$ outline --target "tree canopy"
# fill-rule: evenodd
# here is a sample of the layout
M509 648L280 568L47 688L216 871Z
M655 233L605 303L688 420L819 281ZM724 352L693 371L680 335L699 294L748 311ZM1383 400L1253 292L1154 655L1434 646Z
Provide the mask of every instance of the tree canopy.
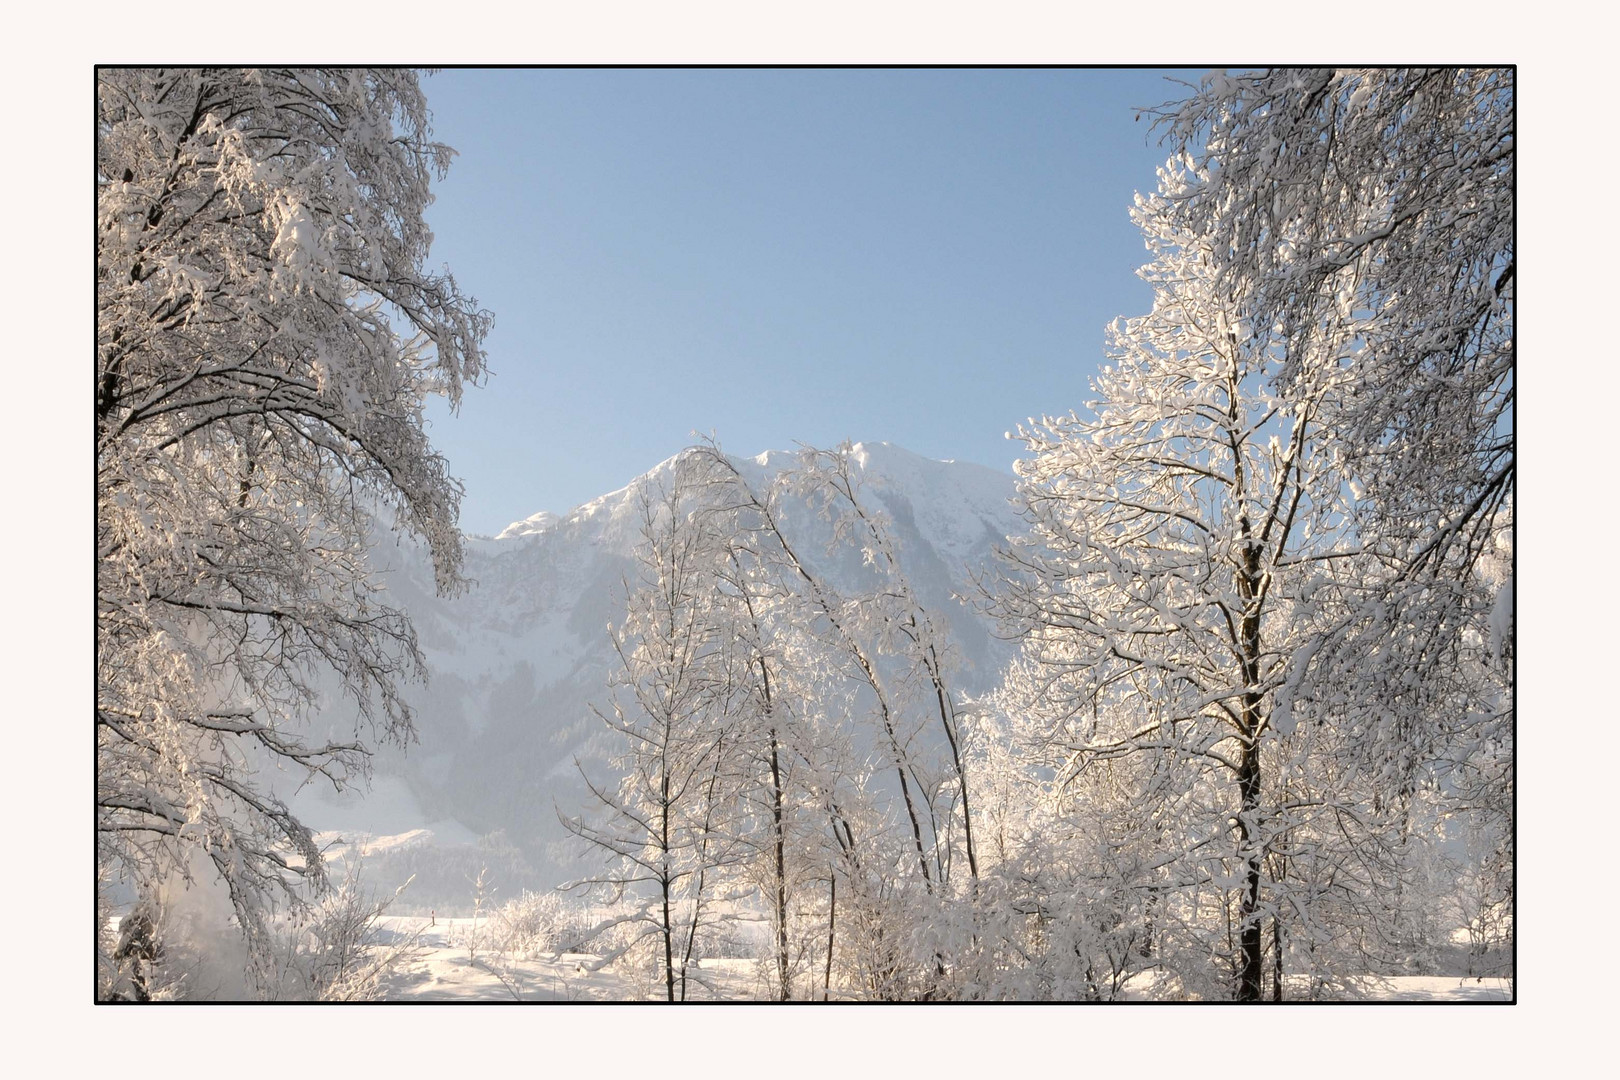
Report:
M441 590L457 588L461 551L456 521L461 489L425 436L422 407L428 395L458 396L484 374L483 340L492 319L445 274L424 271L431 237L422 215L453 151L432 139L416 73L401 70L105 68L97 77L97 353L96 368L98 869L104 881L146 896L172 874L191 875L200 852L228 888L241 927L258 954L273 899L323 881L322 860L303 825L252 776L266 760L344 785L367 768L362 736L306 743L298 729L327 679L342 687L383 739L409 740L413 721L400 687L422 664L408 618L389 604L369 570L377 531L393 529L426 543Z

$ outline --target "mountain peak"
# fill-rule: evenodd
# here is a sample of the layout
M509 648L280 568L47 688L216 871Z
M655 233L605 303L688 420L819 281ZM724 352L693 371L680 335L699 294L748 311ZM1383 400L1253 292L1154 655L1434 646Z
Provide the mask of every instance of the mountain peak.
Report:
M862 441L850 445L852 459L866 480L878 489L894 489L924 497L942 497L946 503L959 504L964 493L977 508L1002 507L1011 491L1011 475L974 463L929 458L887 441ZM620 488L578 505L562 516L545 510L508 525L494 539L499 542L552 532L561 524L585 520L619 505L630 492L670 469L691 448L687 448L663 461ZM755 476L771 476L799 464L799 450L768 449L750 457L730 456L733 461Z
M522 536L537 534L550 530L561 520L558 514L542 510L520 521L512 523L495 536L495 540L504 540Z

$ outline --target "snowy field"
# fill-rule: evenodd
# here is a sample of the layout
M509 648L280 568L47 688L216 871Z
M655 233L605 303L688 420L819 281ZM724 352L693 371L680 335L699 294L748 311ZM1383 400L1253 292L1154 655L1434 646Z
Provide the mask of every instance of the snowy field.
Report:
M379 944L388 947L416 934L416 957L400 965L387 984L387 1001L573 1001L582 1002L663 1000L663 984L649 985L611 964L598 968L602 958L594 954L563 952L515 958L481 948L471 954L468 945L473 919L383 916ZM754 996L757 985L753 960L714 959L701 961L701 979L710 986L688 985L688 1000L745 1000Z
M1379 980L1368 988L1367 997L1376 1000L1408 1002L1467 1002L1490 1001L1503 1002L1512 1000L1512 985L1510 980L1499 978L1469 978L1422 976L1402 976Z
M380 944L392 945L416 934L416 957L401 965L388 982L386 997L392 1001L586 1002L662 1000L663 985L649 985L609 964L599 967L600 956L584 953L544 953L524 959L507 957L481 948L470 958L467 942L472 928L472 919L384 916ZM1404 976L1366 981L1362 1000L1394 1002L1498 1002L1512 1000L1511 981L1499 978ZM702 960L701 977L708 986L689 986L688 1000L748 1000L757 997L761 984L755 973L755 961L744 959Z

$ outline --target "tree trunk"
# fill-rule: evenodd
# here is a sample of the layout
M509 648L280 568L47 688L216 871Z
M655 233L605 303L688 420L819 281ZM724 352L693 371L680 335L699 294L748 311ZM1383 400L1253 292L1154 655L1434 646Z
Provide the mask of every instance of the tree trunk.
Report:
M676 1000L673 961L673 945L669 881L667 875L661 880L663 903L663 932L665 959L667 1001L673 1004Z
M1274 959L1273 970L1273 986L1272 1001L1277 1002L1283 1001L1283 977L1284 971L1280 920L1274 915L1272 919L1272 930Z
M1260 627L1258 596L1261 586L1258 542L1251 539L1247 519L1240 524L1245 542L1238 590L1247 608L1242 619L1240 636L1244 687L1241 718L1242 755L1239 765L1240 808L1239 817L1239 852L1244 864L1244 883L1240 909L1240 964L1237 999L1248 1003L1262 1000L1262 966L1263 942L1259 908L1262 854L1255 835L1261 791L1260 741L1262 717L1261 695L1254 689L1259 681Z
M669 849L669 821L670 805L668 772L666 768L661 778L661 787L663 802L660 822L661 832L660 838L664 857L660 878L662 893L663 922L667 999L669 1003L676 1001L673 962L673 931L670 894L671 874L668 855Z
M835 921L836 915L836 870L830 876L829 923L829 931L826 968L824 978L824 987L823 1002L828 1001L830 992L830 980L833 961Z
M710 458L736 478L739 493L750 502L781 549L793 570L808 586L813 600L860 668L864 678L873 691L899 780L902 798L910 823L920 870L928 893L934 893L934 882L929 870L918 817L906 774L907 761L893 727L889 704L875 670L866 653L840 619L834 606L825 595L820 584L799 559L770 510L756 495L732 463L722 454L711 448Z
M770 759L773 787L773 821L775 833L775 866L777 942L777 965L780 1001L790 1000L785 868L785 845L782 786L775 728L770 731Z
M1243 750L1239 780L1241 796L1239 822L1240 851L1244 862L1244 883L1240 911L1240 940L1241 960L1237 1000L1242 1001L1260 1001L1262 993L1262 927L1258 911L1261 876L1261 859L1252 834L1254 817L1259 804L1260 780L1259 741L1251 736Z
M945 688L938 658L934 646L930 642L926 652L926 664L935 690L942 723L949 744L962 798L965 842L971 877L976 892L978 883L978 867L972 829L967 777L960 752L954 720L954 712L948 692Z

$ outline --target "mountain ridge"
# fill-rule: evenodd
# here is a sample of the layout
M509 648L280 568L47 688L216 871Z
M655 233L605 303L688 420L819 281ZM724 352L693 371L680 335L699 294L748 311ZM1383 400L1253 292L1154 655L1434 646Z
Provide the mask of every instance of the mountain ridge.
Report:
M626 582L632 578L638 529L635 492L668 474L681 455L672 456L618 488L561 514L541 511L513 523L495 537L469 537L463 569L473 585L459 598L438 597L424 553L407 545L379 547L392 600L412 617L431 679L409 695L417 714L418 744L407 753L384 751L375 759L379 781L390 785L390 808L367 831L397 835L444 821L456 837L504 832L524 852L536 878L524 887L555 884L580 869L556 812L574 812L584 799L574 760L601 763L607 749L604 729L589 708L603 700L613 657L606 628L623 617ZM1015 479L983 465L929 459L888 443L856 443L849 449L865 496L892 521L897 558L924 606L937 614L960 659L956 685L973 695L995 686L1011 651L979 612L961 600L993 562L993 549L1022 524L1010 505ZM795 451L769 450L750 457L728 456L745 478L758 486L800 461ZM825 547L831 531L807 506L790 505L783 511L812 554ZM303 794L299 810L317 830L336 820L360 820L337 800ZM846 569L823 557L828 581L847 589Z

